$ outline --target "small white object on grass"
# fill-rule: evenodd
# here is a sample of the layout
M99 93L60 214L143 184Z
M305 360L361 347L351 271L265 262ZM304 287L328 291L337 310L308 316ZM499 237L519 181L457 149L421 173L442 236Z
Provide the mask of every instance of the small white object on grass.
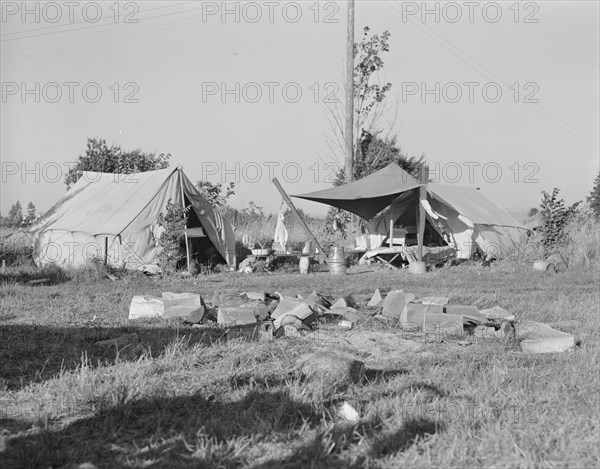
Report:
M99 469L93 463L89 462L84 462L86 463L82 463L77 466L77 469Z
M352 329L353 324L351 321L343 320L338 323L339 330L348 330Z
M358 412L354 409L352 405L345 401L339 411L340 416L346 420L352 423L357 423L360 419Z

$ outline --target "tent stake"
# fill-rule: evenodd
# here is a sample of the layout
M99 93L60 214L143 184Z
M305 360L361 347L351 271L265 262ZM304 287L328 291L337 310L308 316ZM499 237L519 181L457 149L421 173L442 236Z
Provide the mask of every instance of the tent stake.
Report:
M321 246L302 218L298 213L292 201L282 187L276 177L272 181L280 193L283 199L289 207L291 212L296 219L312 241L313 241L319 250L319 257L321 260L325 258L325 254Z
M190 256L188 239L187 228L187 219L184 228L184 233L186 249L187 272L190 273ZM182 173L182 169L178 168L179 181L180 185L181 199L182 206L185 210L185 201L183 188ZM184 215L185 218L185 212Z

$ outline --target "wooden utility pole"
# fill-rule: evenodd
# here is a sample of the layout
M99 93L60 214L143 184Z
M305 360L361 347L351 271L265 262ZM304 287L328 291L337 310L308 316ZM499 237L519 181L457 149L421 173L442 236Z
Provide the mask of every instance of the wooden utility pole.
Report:
M347 11L347 27L346 62L346 111L345 134L345 170L346 182L353 182L353 176L354 140L354 48L354 0L348 0Z

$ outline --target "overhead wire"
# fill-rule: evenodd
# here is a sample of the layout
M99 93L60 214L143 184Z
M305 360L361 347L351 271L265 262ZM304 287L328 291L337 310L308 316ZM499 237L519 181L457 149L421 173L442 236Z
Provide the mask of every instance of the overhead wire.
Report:
M8 33L0 34L0 38L33 32L51 29L62 28L78 24L82 24L85 23L89 25L87 28L77 28L60 31L53 33L46 33L49 34L54 34L73 31L83 29L88 29L97 26L106 26L106 24L99 25L98 23L105 20L102 19L97 22L92 22L84 20L76 21L65 24L56 24L39 28L35 28L22 31L17 31ZM172 8L188 4L191 2L180 2L180 3L158 7L142 10L145 12L153 11L168 8ZM4 41L9 41L42 36L45 34L41 34L15 38L13 39L4 39ZM109 24L117 24L121 21L114 21L114 16L111 18L107 18L106 21L109 21ZM139 21L126 22L131 25L139 22ZM150 17L148 18L141 18L142 19L150 19L154 17ZM135 18L139 20L139 18Z
M510 91L510 87L506 81L482 65L459 48L424 23L420 24L409 17L407 21L436 43L470 68L487 79L494 78L504 86L505 91ZM525 106L548 121L564 130L585 143L592 146L598 146L599 142L589 135L573 126L540 105L535 103L521 102ZM397 14L402 14L391 1L385 1Z
M4 65L10 65L42 57L46 58L52 55L59 54L76 50L90 46L94 46L142 35L149 33L153 33L175 27L188 25L201 20L200 16L187 21L176 20L160 27L151 26L147 28L141 29L134 31L125 31L120 35L114 35L104 40L94 40L82 43L73 44L55 49L40 50L39 52L21 57L3 61ZM101 31L96 31L88 35L84 35L80 37L89 37Z
M47 44L39 44L29 48L21 48L17 51L21 54L32 51L40 52L32 55L23 55L20 57L15 57L7 56L6 51L2 55L2 61L5 65L17 63L33 59L58 51L69 50L64 48L58 49L46 48ZM102 34L109 30L114 29L120 25L133 24L133 23L122 23L114 23L99 25L96 27L103 27L103 30L97 30L89 32L89 34L83 34L50 43L50 46L58 45L64 43L71 44L76 39L91 37L98 33ZM192 9L163 15L158 15L150 17L143 17L142 20L160 18L174 15L175 14L198 11L196 9ZM169 7L185 5L190 2L183 2L176 5L169 5ZM90 28L76 28L79 29L86 29L89 31ZM68 31L60 31L64 33Z

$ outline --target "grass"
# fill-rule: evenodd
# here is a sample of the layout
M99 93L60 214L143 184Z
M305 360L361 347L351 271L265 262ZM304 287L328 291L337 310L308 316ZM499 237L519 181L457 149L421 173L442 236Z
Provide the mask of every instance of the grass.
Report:
M597 467L599 462L599 353L598 270L571 270L555 276L503 263L487 268L469 264L415 276L403 271L353 272L347 276L282 274L218 274L200 277L159 279L127 274L114 283L93 271L56 279L54 284L33 286L5 277L0 284L0 419L0 459L2 467L75 467L88 461L100 468L139 467L241 467L264 468L309 467ZM126 320L132 295L171 292L197 292L210 301L215 290L228 292L259 291L306 294L314 289L337 296L352 294L360 306L355 329L326 340L281 338L269 343L224 342L217 327L190 327L161 320ZM526 355L494 339L476 339L472 346L462 347L455 342L427 344L408 340L397 330L369 319L365 305L376 286L384 290L401 288L418 296L446 295L455 303L474 304L481 308L501 305L524 320L549 321L574 318L583 322L583 346L570 354ZM334 351L362 359L367 369L364 381L345 389L324 389L295 370L298 359L308 352L327 353ZM119 350L98 348L94 342L127 332L138 332L140 345ZM345 400L359 412L360 422L352 424L342 419L337 411ZM360 337L366 346L357 349L347 342Z

